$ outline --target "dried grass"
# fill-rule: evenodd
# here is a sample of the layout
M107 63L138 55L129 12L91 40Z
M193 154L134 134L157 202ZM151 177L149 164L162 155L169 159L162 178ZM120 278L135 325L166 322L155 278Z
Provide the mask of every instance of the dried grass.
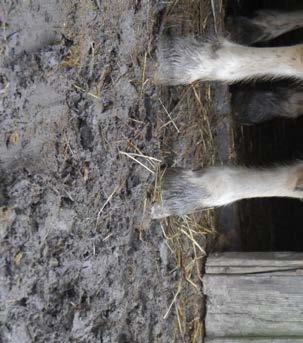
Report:
M184 217L172 217L162 221L161 226L166 243L175 260L175 266L174 271L178 271L180 277L170 305L164 317L174 312L176 319L176 330L180 333L176 335L184 342L202 342L204 334L203 317L203 305L202 274L204 261L206 254L205 250L207 237L215 233L214 224L214 211L209 209ZM165 87L159 89L159 102L163 110L160 116L159 135L161 139L161 152L164 160L170 160L172 166L193 167L200 167L212 165L216 162L216 150L211 120L212 102L211 86L206 83L196 83L188 86L169 89ZM209 26L213 25L217 33L217 19L214 1L181 1L172 1L166 13L167 24L171 30L175 28L176 22L182 22L182 34L196 34L203 35ZM161 202L161 185L165 170L158 170L155 181L153 201ZM180 28L178 28L176 34L180 34ZM219 6L222 10L222 0Z

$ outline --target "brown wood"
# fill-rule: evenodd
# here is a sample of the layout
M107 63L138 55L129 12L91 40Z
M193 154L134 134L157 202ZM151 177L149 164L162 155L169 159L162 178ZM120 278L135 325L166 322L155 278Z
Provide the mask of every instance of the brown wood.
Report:
M207 312L205 322L207 342L212 342L209 338L225 337L225 341L214 340L213 343L249 342L249 337L264 339L259 342L288 342L283 337L291 339L289 342L297 342L292 337L298 338L303 343L303 253L224 253L211 256L207 259L206 274L204 278L204 291L207 301ZM231 341L228 337L233 337ZM264 337L268 337L266 341Z

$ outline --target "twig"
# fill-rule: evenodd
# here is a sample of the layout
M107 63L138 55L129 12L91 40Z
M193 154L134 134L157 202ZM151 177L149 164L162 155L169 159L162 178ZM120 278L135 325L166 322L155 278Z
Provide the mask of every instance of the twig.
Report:
M129 153L129 155L140 157L142 157L148 160L156 161L157 162L161 163L162 161L156 158L149 156L141 154L133 153Z
M211 0L211 4L213 17L214 21L214 27L216 34L218 33L217 30L217 23L216 16L215 7L214 0Z
M99 100L101 99L100 97L92 93L87 91L79 86L74 84L73 87L92 97Z
M100 216L106 206L111 200L115 193L119 190L120 186L117 186L109 196L100 209L97 216L96 225L97 226L99 222Z
M178 303L175 303L175 307L176 311L178 324L180 333L182 337L183 341L184 339L184 334L181 321L180 314L180 309L178 305L176 304Z
M151 170L151 169L141 162L128 153L127 152L119 151L119 153L128 157L133 160L139 164L147 170L153 174L155 173L155 172Z
M170 120L170 121L173 125L178 133L180 133L180 131L172 118L170 114L164 105L160 98L159 97L159 101L162 106L164 110L168 116Z
M201 247L196 240L191 237L184 229L180 229L180 231L190 239L193 243L202 253L202 254L206 255L206 254L205 250L201 248Z
M177 298L181 290L181 286L179 283L178 289L176 293L173 298L173 299L167 311L163 317L163 319L166 319L169 313Z
M144 61L142 73L141 89L141 93L142 95L144 91L144 87L146 83L145 80L146 82L145 78L146 70L147 56L147 52L145 52L144 57Z

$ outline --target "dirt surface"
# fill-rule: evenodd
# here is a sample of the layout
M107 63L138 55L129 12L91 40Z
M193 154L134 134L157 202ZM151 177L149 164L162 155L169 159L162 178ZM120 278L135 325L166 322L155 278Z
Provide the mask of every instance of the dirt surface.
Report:
M200 270L206 234L213 228L212 214L208 213L180 222L151 223L148 219L148 203L154 199L154 187L160 165L197 166L212 164L217 156L212 128L218 124L212 109L213 98L226 99L226 86L199 85L169 89L154 86L148 76L155 57L155 46L163 16L175 17L171 13L181 13L181 27L176 21L172 26L181 31L208 35L215 34L215 25L220 28L223 12L221 2L212 10L210 1L184 1L185 5L174 2L129 0L111 1L3 0L0 5L0 60L0 157L1 161L0 208L1 269L0 308L0 342L200 342L203 335L203 302ZM214 24L214 12L218 22ZM178 225L182 228L176 233Z

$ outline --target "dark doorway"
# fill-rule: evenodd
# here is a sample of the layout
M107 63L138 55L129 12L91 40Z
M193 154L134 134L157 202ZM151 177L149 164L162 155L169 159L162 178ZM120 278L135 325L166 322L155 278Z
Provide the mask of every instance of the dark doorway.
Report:
M241 250L246 251L303 251L303 202L296 200L278 199L257 199L242 201L235 206L238 214L241 239ZM234 123L235 147L238 164L248 166L266 166L288 162L303 158L303 116L295 120L285 120L281 119L252 126L242 126ZM303 1L279 1L275 0L261 1L231 1L227 5L227 15L240 15L251 16L254 10L262 9L295 10L303 9ZM301 29L282 36L275 40L261 45L268 46L290 45L303 42L303 30ZM237 84L230 87L232 95L239 87L258 87L258 84ZM276 86L278 82L262 82L262 87L272 88ZM290 81L278 81L285 83L290 87L298 86L298 82Z

